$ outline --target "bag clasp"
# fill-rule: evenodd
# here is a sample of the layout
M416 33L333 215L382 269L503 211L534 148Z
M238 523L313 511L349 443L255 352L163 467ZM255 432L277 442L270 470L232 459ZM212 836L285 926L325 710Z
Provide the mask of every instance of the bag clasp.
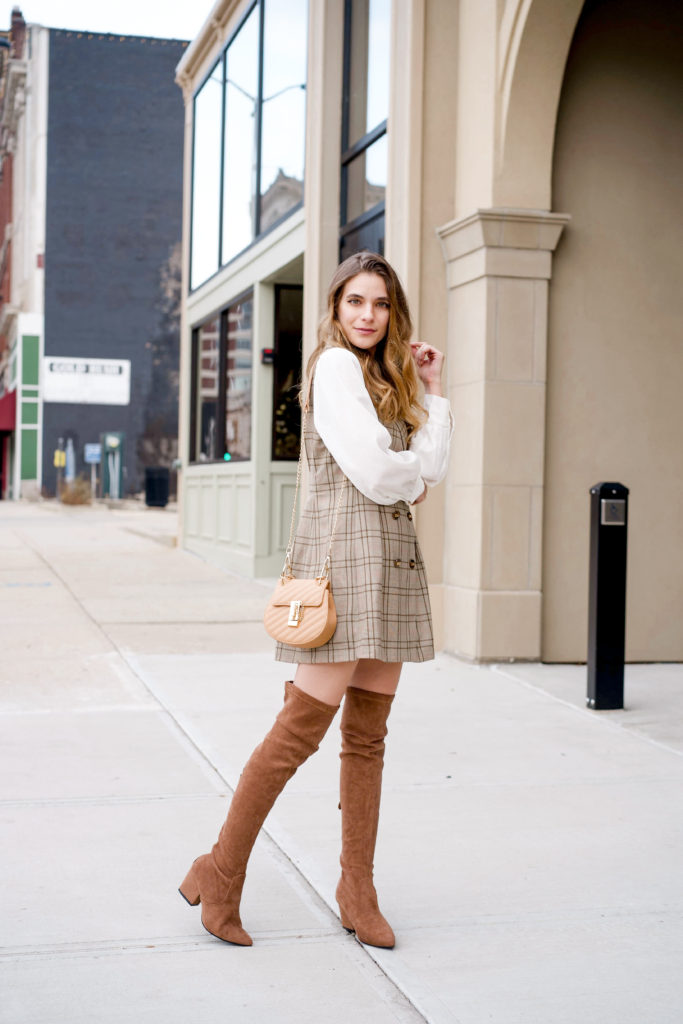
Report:
M303 602L299 600L294 600L290 602L288 625L289 626L297 628L303 617Z

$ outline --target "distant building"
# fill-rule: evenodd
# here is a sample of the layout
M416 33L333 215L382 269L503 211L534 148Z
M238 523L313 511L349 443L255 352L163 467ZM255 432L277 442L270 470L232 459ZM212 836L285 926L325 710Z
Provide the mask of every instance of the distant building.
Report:
M25 23L17 7L0 53L0 247L0 481L2 497L16 498L55 493L54 453L60 442L75 454L75 473L90 472L84 461L84 447L109 432L123 434L122 494L140 491L146 465L169 465L176 455L183 137L183 111L173 72L187 45L182 41L59 30Z

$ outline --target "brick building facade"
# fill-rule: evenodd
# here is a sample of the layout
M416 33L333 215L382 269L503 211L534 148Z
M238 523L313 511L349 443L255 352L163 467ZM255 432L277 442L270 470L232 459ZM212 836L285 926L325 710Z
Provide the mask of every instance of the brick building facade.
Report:
M146 465L169 465L176 454L178 330L182 180L183 108L174 83L174 70L187 45L181 41L61 30L28 25L29 58L21 62L27 82L26 98L15 98L16 150L25 172L21 190L13 189L11 224L16 246L11 290L3 291L3 324L6 328L6 391L29 386L29 394L22 394L10 451L5 496L17 497L56 492L54 453L59 444L73 449L75 474L87 472L83 448L110 431L124 436L122 494L141 491ZM7 78L17 59L9 59Z

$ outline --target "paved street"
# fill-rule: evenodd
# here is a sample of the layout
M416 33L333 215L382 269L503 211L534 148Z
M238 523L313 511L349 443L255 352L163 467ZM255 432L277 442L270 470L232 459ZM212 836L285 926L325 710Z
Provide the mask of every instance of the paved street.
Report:
M585 710L585 667L526 664L469 666L443 654L426 666L408 666L391 716L376 875L382 906L398 937L394 951L365 948L341 928L334 901L339 856L338 727L333 725L317 756L300 769L270 815L250 862L241 915L255 942L249 950L220 943L201 929L198 909L189 908L176 891L192 858L212 844L245 758L273 722L288 669L276 663L260 620L269 585L226 574L174 546L176 513L127 503L117 509L2 502L0 511L0 822L3 861L0 930L0 1020L5 1024L261 1024L390 1024L681 1024L683 1002L683 667L672 664L628 667L625 711L596 713Z

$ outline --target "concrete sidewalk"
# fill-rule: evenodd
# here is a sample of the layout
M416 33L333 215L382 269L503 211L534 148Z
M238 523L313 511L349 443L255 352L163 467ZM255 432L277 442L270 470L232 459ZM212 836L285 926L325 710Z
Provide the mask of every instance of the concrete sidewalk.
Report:
M391 717L376 875L383 909L398 935L396 950L365 948L341 928L333 899L339 856L338 727L332 727L317 756L301 768L272 811L251 858L242 917L256 944L247 950L215 941L175 891L192 858L213 842L244 760L272 722L288 669L276 663L260 620L268 585L228 575L174 546L175 513L128 506L118 509L0 503L0 816L4 865L0 945L0 1020L9 1024L209 1024L431 1021L435 1024L680 1024L683 1012L683 667L670 665L628 667L625 712L587 712L584 669L576 666L502 665L476 668L442 655L426 666L407 666Z

